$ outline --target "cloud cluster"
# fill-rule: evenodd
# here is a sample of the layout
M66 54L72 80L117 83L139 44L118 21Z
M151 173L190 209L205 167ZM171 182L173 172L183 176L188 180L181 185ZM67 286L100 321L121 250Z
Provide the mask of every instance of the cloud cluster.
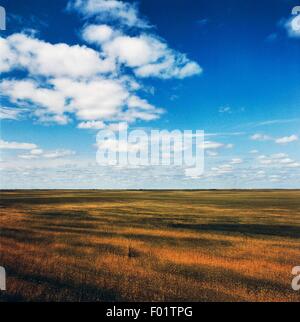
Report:
M82 33L83 39L88 43L95 44L101 48L108 58L110 57L119 64L132 68L137 77L157 77L166 79L171 78L183 78L201 73L202 69L198 64L189 60L185 55L170 49L166 43L156 36L144 33L137 36L130 36L115 30L107 25L96 25L92 24L85 27Z
M250 136L251 141L252 140L257 141L273 141L278 144L286 144L300 140L296 134L289 135L291 136L287 136L276 138L274 138L268 135L257 133Z
M18 155L19 158L28 160L44 158L45 159L56 159L65 157L75 155L75 152L71 150L63 149L49 150L44 150L39 147L36 144L32 143L22 142L6 141L1 139L0 142L0 150L6 150L23 151L23 154Z
M276 139L275 142L278 144L284 144L294 142L298 140L298 136L294 134L293 135L281 137Z
M34 149L29 152L30 153L20 155L18 156L19 158L28 160L44 158L47 159L56 159L63 158L69 156L75 155L75 152L70 150L62 149L55 150L49 151L44 151L41 149Z
M20 69L27 70L30 75L49 77L67 77L71 78L86 77L90 78L99 74L111 72L115 70L115 66L110 59L101 57L101 54L94 50L85 46L76 45L72 46L64 43L52 44L32 37L28 35L18 33L5 38L0 38L0 72L7 72L13 69Z
M0 120L17 120L20 116L22 114L23 110L21 110L5 107L0 107Z
M186 55L169 48L168 44L150 31L149 25L145 19L140 18L136 5L128 2L113 0L91 0L85 1L75 0L69 2L68 8L78 12L85 18L85 25L81 32L82 38L87 45L70 45L66 43L59 43L53 44L22 33L13 34L5 38L0 38L0 71L4 76L0 84L0 91L13 104L27 108L35 118L42 122L53 122L59 124L66 124L74 120L79 121L78 129L97 129L102 128L111 122L124 121L131 123L138 120L149 121L159 118L163 110L153 105L140 95L144 89L140 78L151 77L156 77L164 79L173 78L180 79L201 73L201 67L195 62L188 59ZM131 29L140 30L132 34ZM19 70L23 74L15 74Z
M37 145L32 143L28 143L14 142L10 142L2 140L0 140L0 149L15 150L32 150L37 148Z
M276 153L278 154L273 154L268 156L264 155L261 155L257 157L257 159L261 165L268 166L273 166L281 168L279 169L290 168L300 168L300 163L290 158L287 154L283 153Z

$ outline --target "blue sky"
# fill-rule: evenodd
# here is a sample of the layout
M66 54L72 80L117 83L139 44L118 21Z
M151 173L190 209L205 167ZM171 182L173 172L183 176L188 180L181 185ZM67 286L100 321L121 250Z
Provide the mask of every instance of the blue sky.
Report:
M199 1L174 0L152 1L78 0L70 1L2 0L0 4L7 11L7 31L0 31L0 46L1 188L300 188L300 31L293 29L292 21L300 16L292 16L292 9L300 3L292 0L260 1ZM204 130L206 134L205 170L202 176L195 178L187 177L182 169L171 167L145 167L124 169L101 167L96 163L96 130L111 127L115 122L129 122L129 128L197 130Z

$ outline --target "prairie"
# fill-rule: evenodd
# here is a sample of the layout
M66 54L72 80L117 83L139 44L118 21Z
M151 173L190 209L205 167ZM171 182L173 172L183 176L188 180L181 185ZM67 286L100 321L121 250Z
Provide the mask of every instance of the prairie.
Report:
M1 191L0 238L0 266L5 267L7 274L7 290L0 293L0 301L198 301L300 301L300 293L291 288L292 268L300 265L300 190L202 191L119 191L75 190Z

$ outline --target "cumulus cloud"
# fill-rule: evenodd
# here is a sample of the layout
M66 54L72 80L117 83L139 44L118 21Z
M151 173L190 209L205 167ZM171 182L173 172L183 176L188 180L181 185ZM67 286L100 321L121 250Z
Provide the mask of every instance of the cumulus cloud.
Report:
M127 84L123 80L102 78L95 78L89 81L84 80L80 81L67 78L56 78L48 81L47 87L43 87L35 81L31 80L4 80L0 85L0 90L10 97L11 101L15 103L23 103L35 109L34 113L42 122L54 122L60 124L65 124L69 122L69 114L74 114L77 119L84 121L121 121L133 122L138 119L145 120L152 120L158 118L162 110L150 104L145 100L131 94ZM84 128L83 123L78 128ZM93 123L88 123L89 127Z
M63 158L63 157L75 155L75 152L71 150L65 149L60 149L48 151L45 151L33 143L18 142L10 141L6 141L1 139L0 142L0 149L3 150L23 150L27 152L18 156L20 159L24 159L28 160L41 158L50 159L54 159Z
M109 26L105 24L101 25L96 25L92 24L94 25L89 25L84 28L82 32L82 36L85 41L89 43L94 43L100 45L110 40L114 34L114 30Z
M149 28L150 26L145 18L144 19L140 18L136 4L132 3L114 0L70 0L68 6L68 10L75 10L82 14L86 18L97 16L98 20L106 21L117 20L119 23L129 27L142 28Z
M26 108L35 118L44 123L55 123L63 125L75 120L79 122L78 128L102 128L102 122L107 123L121 121L132 123L138 120L149 121L159 118L164 110L153 105L144 98L140 97L140 93L144 88L136 79L148 77L156 77L164 79L173 78L180 79L201 73L202 69L197 63L188 59L186 55L170 48L166 42L157 36L148 32L143 28L140 34L131 35L124 25L139 27L146 26L144 19L139 18L137 7L130 3L113 0L92 0L86 1L77 0L69 2L69 7L79 11L84 14L87 19L96 16L92 25L88 19L82 31L82 37L87 44L96 45L96 49L83 45L71 45L64 43L52 43L36 38L33 34L29 35L21 33L12 34L6 38L0 38L0 72L9 74L0 83L0 89L3 94L10 102ZM115 19L121 20L120 31L109 25ZM16 76L15 70L25 72L26 77ZM15 113L6 111L5 117L16 117ZM104 16L107 23L99 23Z
M166 79L171 78L178 78L180 79L202 73L202 68L195 62L191 61L183 54L169 48L166 42L156 36L144 33L137 36L124 35L122 32L113 30L112 28L106 25L89 25L82 31L83 39L89 43L100 45L106 56L112 58L119 63L132 68L136 76L141 77L157 77Z
M51 82L57 92L62 94L66 99L69 98L67 105L67 109L74 111L80 120L98 120L107 118L111 118L121 112L123 106L125 105L129 95L128 91L122 83L116 80L104 79L99 78L88 82L82 81L73 81L69 79L56 79Z
M285 144L293 142L298 140L299 139L297 135L293 134L293 135L281 137L276 139L275 142L278 144Z
M12 69L26 69L30 74L51 77L70 77L74 78L83 77L90 77L98 74L111 72L115 70L115 65L110 59L101 57L100 53L92 49L85 46L73 45L73 46L63 43L53 44L40 40L24 34L13 34L5 39L0 37L0 70L7 72Z
M6 39L0 37L0 72L2 73L10 71L17 57L16 56L14 52L13 53L9 45L6 40Z
M11 98L12 102L18 103L21 102L31 102L35 104L41 108L44 108L53 113L59 114L64 112L65 100L64 96L60 93L48 88L44 88L40 87L35 81L29 80L5 80L0 83L0 90L4 93Z
M201 72L201 67L195 62L191 61L184 55L168 47L167 43L155 35L146 33L144 28L149 26L145 19L140 18L136 5L116 0L91 0L85 1L75 0L69 2L69 8L81 12L87 20L95 15L97 24L91 24L87 23L82 31L82 37L87 43L97 45L97 50L81 45L71 45L64 43L51 43L38 39L31 35L17 33L4 38L0 38L0 72L7 73L21 70L27 72L27 77L23 79L4 78L0 85L0 89L10 101L32 109L32 114L42 122L54 122L58 124L68 124L74 117L81 122L77 128L102 128L102 122L114 122L119 121L134 122L138 120L150 121L156 119L163 113L163 109L156 107L135 93L142 88L135 80L136 77L184 78ZM101 19L109 23L117 19L120 27L125 25L143 28L142 34L133 36L127 34L126 29L116 30L107 24L99 23ZM5 116L16 117L15 113L6 111ZM129 68L126 72L121 66Z

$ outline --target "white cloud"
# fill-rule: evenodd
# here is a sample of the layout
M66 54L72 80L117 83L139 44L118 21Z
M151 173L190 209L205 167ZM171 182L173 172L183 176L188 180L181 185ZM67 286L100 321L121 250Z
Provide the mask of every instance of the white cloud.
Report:
M212 172L216 175L221 175L231 173L233 171L233 167L229 164L222 164L224 165L219 165L221 166L211 168Z
M204 141L204 149L211 150L213 150L223 148L232 148L233 146L233 144L226 144L218 142L210 141Z
M273 139L270 136L258 133L255 134L253 134L250 138L252 139L250 140L261 141L267 141Z
M266 165L272 164L274 162L270 159L261 159L260 162L261 164Z
M37 157L37 156L30 154L23 154L25 155L21 155L17 156L21 159L28 160L36 159Z
M116 0L90 0L86 1L74 0L69 3L69 7L79 11L87 18L95 16L93 25L87 22L82 32L83 39L88 43L97 44L97 50L81 45L71 45L64 43L52 43L36 38L33 34L29 35L18 33L0 39L0 72L10 72L21 71L25 74L23 79L19 74L9 74L0 81L0 90L7 99L11 102L27 108L29 114L44 123L55 123L63 125L75 120L79 122L78 128L99 128L103 121L107 124L116 121L133 122L138 120L149 121L157 119L164 111L150 103L138 95L137 91L144 90L143 86L136 81L136 77L183 78L201 73L202 69L197 63L188 59L186 55L171 49L166 42L157 36L146 32L144 28L149 26L144 20L139 17L136 5ZM117 18L121 30L116 30L107 24L101 23L101 19L111 23ZM142 33L135 32L134 37L128 28L124 28L124 25L143 28ZM12 117L17 117L13 112L6 112L5 117Z
M17 58L14 52L13 53L9 45L6 40L0 37L0 72L2 73L10 71L14 63Z
M22 159L29 160L42 158L49 159L57 159L69 156L71 156L75 155L75 152L70 150L62 149L55 150L51 151L44 151L40 149L34 149L28 154L19 155L18 157Z
M73 78L84 77L90 77L99 74L101 74L115 71L115 66L112 60L108 59L103 59L98 52L85 46L75 45L71 46L65 43L53 44L34 38L24 34L14 34L5 39L0 38L0 53L4 52L0 57L0 68L5 65L4 71L9 71L9 69L24 68L28 70L31 74L52 77L69 77Z
M4 120L4 119L11 120L17 120L19 117L21 113L22 115L23 110L13 109L12 108L0 107L0 121L1 119Z
M119 80L115 79L95 78L90 81L84 81L74 80L67 78L57 78L49 81L47 88L38 86L39 84L31 80L6 80L0 83L0 88L13 102L26 104L35 109L34 113L42 122L54 122L60 124L65 124L69 122L69 114L74 114L78 120L89 121L99 121L108 120L117 121L121 120L129 122L133 122L138 119L145 120L152 120L158 118L163 111L150 104L145 100L135 95L131 95L127 84ZM86 126L91 126L91 122ZM78 127L82 128L83 124Z
M144 35L138 36L140 37L121 36L114 38L111 42L104 44L104 50L110 57L114 57L123 63L130 67L140 67L151 63L155 63L159 58L163 56L166 48L166 45L155 39L151 37Z
M290 163L286 165L286 167L291 168L300 168L300 163L298 162L292 162L294 163Z
M243 160L240 158L233 158L230 163L231 164L239 164L243 163Z
M48 88L42 88L38 86L38 84L33 81L29 80L5 80L0 83L0 90L6 95L10 97L13 102L17 103L27 101L31 102L42 108L46 108L49 113L57 113L55 114L63 113L65 108L65 97L60 93Z
M284 164L290 164L295 162L291 159L289 158L282 158L284 159L280 159L279 162L279 163Z
M81 120L101 120L107 118L111 118L117 115L122 111L122 107L126 105L126 101L129 96L129 92L122 83L116 80L104 79L99 78L88 82L80 81L73 81L69 79L56 79L52 81L55 89L65 97L71 99L65 110L75 111L77 118Z
M98 24L86 25L82 32L82 36L85 41L92 44L97 44L103 51L108 58L128 67L132 68L136 76L141 77L157 77L166 79L171 78L178 78L180 79L201 73L202 69L197 63L190 60L185 55L174 50L168 47L167 43L157 36L153 34L143 32L134 36L128 34L124 34L124 31L116 30L106 24ZM87 7L89 6L94 8L93 14L100 13L94 7L108 8L113 3L124 6L127 8L132 5L118 1L101 1L91 0L89 4L77 6L74 7ZM110 13L114 10L110 7Z
M256 176L261 177L265 177L266 173L266 172L262 170L258 170L260 171L257 171Z
M130 27L141 28L148 28L150 27L146 20L138 17L138 11L135 3L131 3L115 0L70 0L67 8L79 11L81 13L86 17L97 16L98 19L107 21L114 20L118 20L118 22L122 24Z
M292 159L285 153L275 153L277 154L272 154L268 156L264 155L261 155L257 157L257 161L258 160L260 164L265 165L272 165L273 167L282 168L280 169L289 168L297 168L299 165L299 163Z
M62 149L64 150L58 150L47 152L43 154L43 157L51 159L62 158L62 157L71 156L75 154L75 152L70 150L66 150Z
M207 150L206 153L208 156L213 157L218 156L218 152L214 151Z
M79 123L78 128L81 129L101 129L105 128L105 126L104 122L100 121L86 121L88 122L83 122Z
M223 106L225 107L220 107L219 109L219 113L230 113L228 114L232 113L231 107L227 106Z
M273 159L280 159L288 157L289 156L285 153L275 153L277 154L272 154L270 157Z
M208 137L223 136L241 136L245 134L244 132L221 132L217 133L205 133L205 136Z
M111 39L114 33L114 31L110 26L106 25L89 25L82 31L82 36L85 41L89 43L94 43L100 45L105 42Z
M285 144L293 142L298 140L298 136L294 134L290 136L288 136L282 137L275 140L276 143L279 144Z
M14 142L10 142L2 140L0 140L0 149L18 150L29 150L36 149L37 147L35 144L31 143L26 143Z
M222 143L210 141L205 141L204 144L204 148L207 149L218 149L225 146L224 145L223 143Z
M30 151L30 154L35 155L42 155L44 151L41 149L34 149Z
M270 136L264 134L256 133L258 134L253 134L250 138L251 140L258 141L273 141L278 144L284 144L296 141L298 140L298 136L294 134L290 136L288 136L277 138L273 138Z
M149 104L146 100L142 99L137 96L131 96L128 100L128 107L131 108L136 108L144 110L153 110L156 108L153 105Z
M71 150L63 149L59 149L51 151L45 151L37 146L36 144L32 143L17 142L0 140L0 149L5 150L29 150L26 153L18 156L19 158L28 160L41 158L52 159L63 158L63 157L75 155L75 152Z
M183 78L202 73L201 67L196 63L189 60L185 55L170 49L166 43L152 35L141 34L143 35L132 37L134 36L121 35L103 43L102 47L107 56L116 60L120 63L125 65L133 69L137 77L157 77L166 79L171 78ZM102 39L98 39L99 44ZM95 38L92 42L96 42Z

